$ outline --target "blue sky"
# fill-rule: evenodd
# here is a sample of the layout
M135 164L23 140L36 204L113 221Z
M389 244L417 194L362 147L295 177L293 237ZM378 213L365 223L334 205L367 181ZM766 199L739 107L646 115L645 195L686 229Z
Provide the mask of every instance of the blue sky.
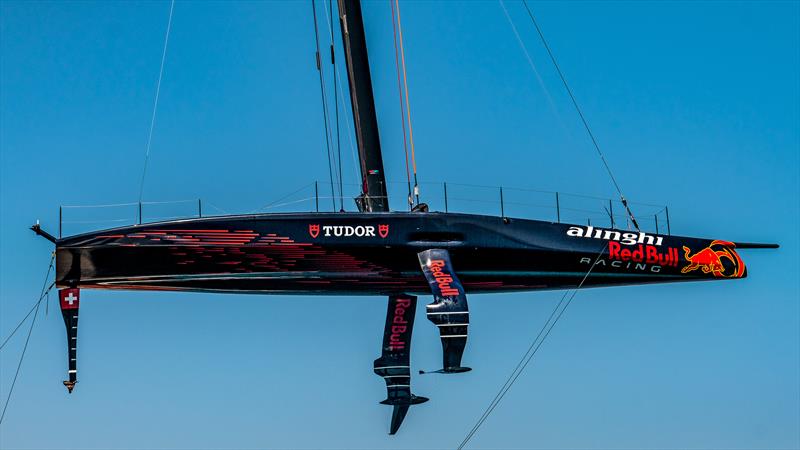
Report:
M800 448L799 174L800 126L800 7L797 2L614 2L544 2L532 6L628 198L669 206L673 233L741 241L780 242L781 250L742 252L751 276L734 282L582 290L531 365L469 444L476 448ZM390 409L376 403L385 397L385 385L370 369L378 354L386 301L380 298L257 296L87 291L82 296L78 387L70 397L61 383L66 371L64 326L53 302L48 316L40 316L0 436L2 448L451 448L457 446L516 363L562 293L556 292L471 296L472 331L464 361L475 370L463 375L414 377L414 391L433 400L413 408L397 437L386 436ZM25 229L39 218L47 230L57 230L59 205L136 202L169 5L165 2L4 2L0 3L0 329L4 338L36 299L52 246ZM180 2L176 4L144 195L150 201L200 198L233 213L253 210L327 174L310 6L307 2ZM613 197L613 190L519 2L506 3L549 94L538 85L498 2L401 2L419 176L423 181L515 186ZM364 11L387 177L397 183L405 180L389 3L369 1ZM419 315L414 338L413 369L437 369L441 351L434 327ZM24 338L18 335L1 353L0 390L5 400ZM345 182L356 183L348 146L343 147ZM401 190L391 201L396 210L405 206Z

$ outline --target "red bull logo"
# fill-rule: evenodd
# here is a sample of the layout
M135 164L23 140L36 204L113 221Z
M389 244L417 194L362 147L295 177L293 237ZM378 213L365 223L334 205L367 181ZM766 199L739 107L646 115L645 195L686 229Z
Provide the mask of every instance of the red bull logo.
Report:
M736 244L730 242L718 240L713 240L709 246L693 254L687 246L683 246L686 260L689 264L681 269L681 273L687 273L699 270L706 274L712 273L714 277L737 278L744 276L745 270L745 265L734 249ZM724 263L727 259L727 265Z

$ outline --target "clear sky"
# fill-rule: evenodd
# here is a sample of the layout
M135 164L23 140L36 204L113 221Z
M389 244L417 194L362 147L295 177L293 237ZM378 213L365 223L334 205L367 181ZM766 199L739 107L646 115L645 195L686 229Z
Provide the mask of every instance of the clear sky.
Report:
M742 281L582 290L529 367L469 445L478 448L800 448L799 286L800 8L798 2L623 2L546 2L532 6L628 198L669 206L673 234L781 244L780 250L742 251L751 276ZM386 303L384 298L257 296L167 293L84 291L82 297L78 387L69 396L61 383L66 373L65 332L55 301L38 319L0 436L1 448L452 448L458 445L518 360L562 293L556 292L471 296L472 332L464 360L475 371L457 376L414 376L413 391L432 400L412 409L397 437L387 436L390 408L378 404L385 396L385 383L370 370L379 352ZM137 200L169 2L36 2L0 1L0 214L0 334L5 338L37 297L52 246L26 229L37 219L52 233L58 228L58 205L121 203ZM327 174L309 2L178 2L175 9L144 195L150 201L200 198L230 212L249 212ZM551 107L497 2L401 2L419 176L423 181L515 186L612 197L613 190L519 2L506 4L552 99ZM405 180L389 3L367 1L364 12L387 176L397 183ZM438 369L442 352L436 331L419 309L413 346L412 369ZM5 399L24 340L24 332L1 351L0 392ZM344 182L357 183L348 145L344 146ZM117 211L105 218L133 218L131 210ZM395 209L404 209L402 192L391 199ZM69 210L69 220L81 220L84 210ZM425 187L422 200L438 195Z

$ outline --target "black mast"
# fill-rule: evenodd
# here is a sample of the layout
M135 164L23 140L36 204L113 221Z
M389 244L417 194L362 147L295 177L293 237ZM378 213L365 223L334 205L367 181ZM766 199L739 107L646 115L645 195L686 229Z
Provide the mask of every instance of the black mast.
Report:
M362 175L362 193L357 199L359 210L371 212L389 211L388 197L382 159L379 134L372 87L360 0L338 0L339 11L352 107Z

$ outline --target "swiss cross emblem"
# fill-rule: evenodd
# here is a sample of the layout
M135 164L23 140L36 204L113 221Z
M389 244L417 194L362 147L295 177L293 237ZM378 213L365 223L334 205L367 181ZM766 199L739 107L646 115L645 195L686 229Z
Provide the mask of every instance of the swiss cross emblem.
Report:
M69 309L79 309L79 300L80 290L76 288L70 288L68 289L63 289L59 290L59 294L60 304L62 310Z
M387 224L379 224L378 227L378 233L381 238L385 238L388 236L389 230L389 225Z
M312 238L317 238L320 232L320 228L319 224L309 224L308 231L309 229L309 233Z

